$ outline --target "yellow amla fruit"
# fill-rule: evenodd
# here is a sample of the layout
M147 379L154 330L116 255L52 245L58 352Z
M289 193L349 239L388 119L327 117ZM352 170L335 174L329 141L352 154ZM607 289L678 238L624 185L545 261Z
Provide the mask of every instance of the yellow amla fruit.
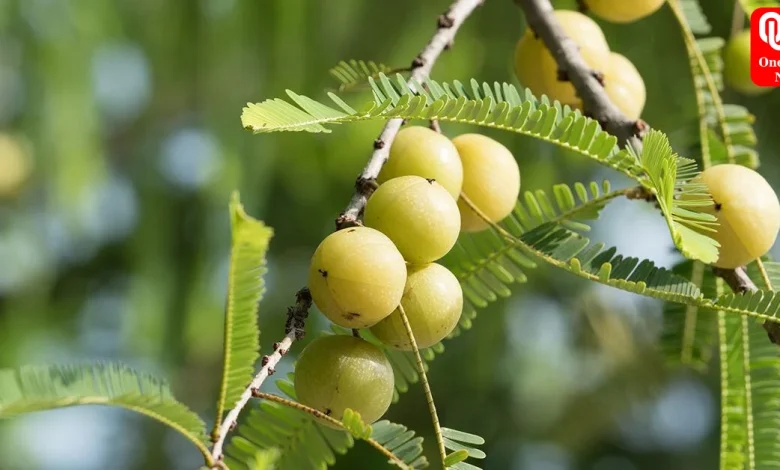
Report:
M513 211L520 191L520 172L519 167L512 154L506 147L491 138L478 134L464 134L452 139L462 160L464 171L463 193L491 222L499 222ZM469 232L481 231L488 228L489 224L467 205L463 199L458 199L458 206L461 216L461 230Z
M539 98L543 95L547 94L546 84L541 70L542 58L545 51L544 45L541 40L535 38L533 32L527 28L521 39L517 42L514 57L514 71L520 83L531 91L535 97Z
M340 230L330 235L321 242L313 256L309 272L309 287L314 302L321 312L336 324L346 328L363 328L371 326L389 315L400 303L406 279L406 264L401 254L390 239L379 231L366 227L356 227Z
M605 91L613 103L629 118L635 120L639 119L646 102L646 91L644 82L639 72L629 59L619 53L611 53L604 77Z
M411 175L429 179L434 179L450 193L454 199L458 198L462 187L463 171L461 162L455 147L447 137L426 127L418 126L409 126L401 129L397 135L391 146L388 159L376 180L381 184L398 177Z
M411 263L428 263L443 257L455 245L461 228L460 214L455 200L437 181L416 176L402 176L388 181L380 186L370 198L365 208L364 221L365 225L380 231L389 237L406 260Z
M608 61L610 52L609 46L601 29L592 19L576 11L564 10L558 10L554 13L567 36L575 42L583 59L593 70L602 71L604 66ZM552 99L576 108L582 108L582 103L570 81L559 79L559 67L549 50L542 44L540 71L546 94ZM533 40L541 43L541 38Z
M713 264L718 267L731 269L743 266L767 253L774 243L780 226L780 202L775 192L766 180L758 173L744 166L733 164L721 164L706 170L696 179L706 185L712 196L713 204L703 211L716 215L719 225L715 233L705 231L705 234L713 238L720 244L718 260Z
M454 274L440 264L433 263L425 265L409 265L407 280L401 304L407 316L417 344L419 348L428 348L438 343L453 331L461 316L463 305L463 296L461 286ZM412 350L412 345L403 322L400 311L396 309L392 314L371 328L371 332L383 343L399 350Z
M316 409L337 420L342 420L344 411L348 408L359 413L363 421L368 424L375 422L385 413L391 404L394 390L394 376L392 366L382 350L378 347L362 339L351 336L339 335L332 335L315 339L303 350L296 363L294 385L297 398L303 404Z
M650 15L659 9L665 2L665 0L585 0L585 4L589 10L595 15L607 21L618 23L628 23L636 21Z

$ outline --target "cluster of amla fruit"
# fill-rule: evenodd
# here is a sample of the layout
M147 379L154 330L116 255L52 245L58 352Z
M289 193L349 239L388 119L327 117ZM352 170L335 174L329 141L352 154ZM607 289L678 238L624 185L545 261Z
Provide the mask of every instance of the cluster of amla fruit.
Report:
M478 134L464 134L452 139L425 127L414 126L401 129L391 147L388 160L378 178L379 186L367 202L364 213L364 226L345 228L326 237L314 252L309 273L309 286L314 302L322 313L339 326L354 329L368 328L377 339L391 348L408 351L413 349L401 312L406 316L418 347L422 349L435 345L451 333L459 321L463 305L463 293L455 275L436 262L451 250L462 230L472 232L490 228L484 218L497 223L513 211L520 189L520 171L511 151L496 141ZM340 420L346 407L357 411L366 423L374 422L384 414L392 401L394 385L393 369L381 348L357 336L331 335L316 339L303 350L296 366L295 391L300 402ZM477 214L461 197L462 193L482 214Z
M623 55L611 51L603 32L596 22L578 11L558 10L554 14L567 36L577 45L584 60L592 69L602 72L605 90L611 101L630 119L639 119L646 101L646 91L644 81L633 63ZM520 82L537 96L546 95L551 99L578 109L582 109L582 103L571 83L559 73L559 67L543 41L528 27L516 47L514 61L515 72ZM661 7L666 0L584 0L588 10L607 21L622 23L632 22L649 15Z

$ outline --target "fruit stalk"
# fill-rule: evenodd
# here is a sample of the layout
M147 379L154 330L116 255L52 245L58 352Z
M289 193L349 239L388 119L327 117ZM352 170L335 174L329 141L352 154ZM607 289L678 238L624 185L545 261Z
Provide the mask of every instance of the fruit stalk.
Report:
M288 317L286 325L286 335L283 340L274 344L274 350L272 354L262 358L262 366L233 407L226 415L221 424L215 437L211 453L212 458L218 468L222 465L225 441L228 434L236 425L241 412L248 402L259 389L265 379L274 373L276 365L289 350L294 341L302 339L305 333L304 328L304 322L312 303L311 296L307 288L303 288L296 295L297 300L295 306L288 308Z
M624 115L609 98L600 79L600 74L590 68L581 55L576 44L567 36L553 13L554 9L549 0L514 0L517 6L523 10L529 27L540 37L555 59L561 72L565 72L566 79L571 81L583 103L585 114L597 120L607 132L617 137L619 145L623 147L630 144L637 152L641 152L642 146L641 134L647 129L647 124L641 120L633 120Z
M398 309L414 353L419 374L426 398L427 403L431 417L440 457L443 465L446 459L446 450L444 444L443 436L438 416L425 369L425 365L423 361L413 333L411 325L402 305L399 305Z
M374 142L374 149L368 162L356 180L355 191L348 205L335 221L337 230L357 224L368 199L376 187L376 179L382 167L388 158L391 145L403 123L403 119L390 119ZM448 10L438 18L436 32L428 43L412 62L411 67L412 73L407 83L411 85L415 81L422 82L429 74L434 64L442 52L450 47L459 28L465 20L485 0L455 0Z

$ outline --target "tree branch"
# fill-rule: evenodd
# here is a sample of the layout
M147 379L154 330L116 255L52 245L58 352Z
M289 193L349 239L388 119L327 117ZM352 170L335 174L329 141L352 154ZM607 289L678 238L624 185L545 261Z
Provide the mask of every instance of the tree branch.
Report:
M261 368L244 391L235 405L227 414L219 427L219 431L211 452L213 460L218 463L222 461L224 450L224 444L227 436L237 423L238 418L241 412L253 395L260 387L266 378L274 374L276 365L289 350L294 341L302 339L305 335L304 324L313 300L308 289L304 287L296 295L296 305L288 308L288 316L286 324L286 335L282 341L274 344L274 352L268 356L263 356Z
M596 72L585 62L580 53L577 44L567 36L557 19L553 14L554 10L549 0L513 0L524 11L528 25L542 40L555 59L558 66L575 88L579 97L583 102L585 114L598 121L607 132L617 137L619 145L623 147L628 143L640 153L642 148L641 137L648 127L644 120L635 121L625 116L609 98Z
M564 72L577 91L578 96L582 99L585 113L598 121L607 132L617 137L620 145L624 146L628 143L640 153L642 148L642 136L648 125L643 120L633 121L623 114L610 100L596 74L583 59L575 42L567 36L553 14L554 10L549 0L513 0L524 11L528 25L542 40L553 55L560 70ZM743 268L729 269L713 268L714 274L724 280L735 293L740 294L758 290ZM767 330L770 340L774 343L780 345L780 324L765 322L763 326ZM634 199L646 199L642 193L627 195Z
M376 179L382 167L388 158L390 147L403 123L403 119L391 119L386 124L384 128L374 143L374 149L368 162L356 180L355 191L348 205L335 221L337 230L358 224L367 201L370 196L376 188ZM428 76L435 62L443 51L447 49L452 45L456 32L465 20L485 0L456 0L450 7L448 11L438 18L436 32L424 49L415 57L411 64L412 72L407 83L411 85L414 81L421 82Z
M282 341L274 344L274 352L269 356L263 356L262 367L244 391L238 401L225 417L220 426L212 448L211 455L217 467L223 466L222 462L226 437L236 424L241 412L253 395L258 393L260 387L267 377L274 373L274 368L291 347L294 341L302 339L305 333L305 321L312 304L312 299L308 288L304 287L297 293L295 306L288 308L288 317L286 325L286 335ZM376 187L376 179L389 154L389 148L403 123L402 119L393 119L388 121L380 135L374 142L374 150L368 162L356 182L356 190L346 208L336 220L336 230L359 224L359 219L368 199ZM421 82L427 77L436 61L443 51L449 49L459 28L465 20L485 0L455 0L447 11L437 19L437 30L429 42L411 63L409 84L414 80Z

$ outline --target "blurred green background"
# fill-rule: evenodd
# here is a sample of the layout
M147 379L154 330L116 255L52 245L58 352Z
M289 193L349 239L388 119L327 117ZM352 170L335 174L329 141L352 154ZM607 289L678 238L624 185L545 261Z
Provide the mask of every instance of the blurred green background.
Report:
M326 72L341 59L375 60L395 67L406 66L430 37L447 0L394 2L275 0L0 0L0 367L43 362L76 362L99 358L117 360L169 377L177 397L211 420L221 366L221 335L229 244L227 205L231 191L238 188L249 213L274 227L267 292L259 310L264 352L283 335L284 312L305 280L308 261L317 243L333 229L333 219L346 204L381 122L336 127L332 134L275 134L254 136L240 128L239 114L246 102L281 96L287 88L318 98L337 84ZM513 296L481 312L472 329L451 342L432 367L431 380L443 424L486 437L484 469L551 470L717 469L718 401L714 376L659 374L652 344L660 329L660 305L608 288L596 287L541 265ZM0 470L193 469L201 463L198 452L161 425L125 412L93 407L48 412L0 423ZM644 119L669 134L678 153L694 155L697 132L695 100L682 39L671 12L667 8L631 26L602 24L612 49L629 57L644 76L649 94ZM453 47L433 69L436 79L514 81L510 60L525 23L511 0L488 0L460 31ZM644 257L669 267L678 260L661 217L647 204L617 200L594 227L592 238L616 245L623 254ZM621 177L553 147L507 133L480 130L509 146L520 163L524 190L549 189L554 183L609 179L615 187L628 184ZM776 130L780 91L748 100L726 91L725 101L743 103L756 115L762 173L776 186L780 181L780 134ZM435 455L422 393L417 385L387 415L428 437L425 450ZM729 36L733 0L702 0L716 35ZM383 459L360 443L335 466L341 469L383 468ZM328 324L315 312L308 321L309 339ZM349 103L362 103L368 95L359 91L345 97ZM473 129L445 124L449 135ZM279 371L291 370L292 353Z

